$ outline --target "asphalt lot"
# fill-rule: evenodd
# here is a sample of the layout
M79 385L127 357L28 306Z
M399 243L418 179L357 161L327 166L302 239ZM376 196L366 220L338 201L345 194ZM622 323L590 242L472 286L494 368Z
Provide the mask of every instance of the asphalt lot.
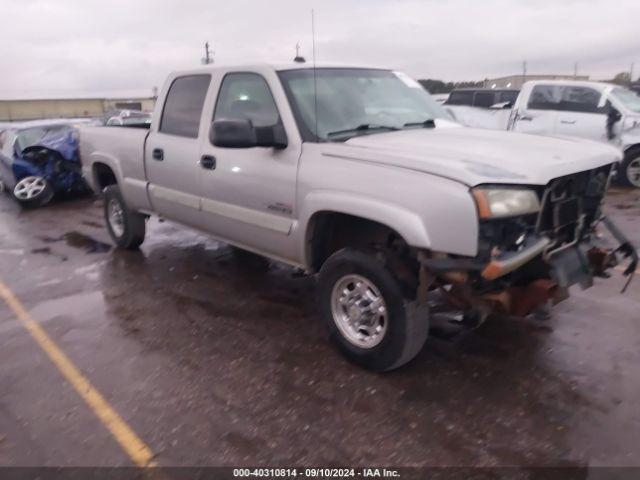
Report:
M493 320L474 331L452 337L434 334L414 362L395 372L379 376L348 364L328 343L314 309L313 280L276 264L265 272L254 271L234 260L228 247L195 232L152 219L141 252L112 251L103 223L99 199L87 198L55 203L41 210L24 211L4 195L0 195L0 277L31 316L152 451L158 465L399 465L410 466L433 465L640 465L640 278L621 296L623 280L619 272L584 293L576 289L571 299L556 308L550 321ZM105 426L56 368L6 303L0 302L0 466L131 466L131 460ZM633 240L640 240L640 192L616 192L608 199L608 209Z

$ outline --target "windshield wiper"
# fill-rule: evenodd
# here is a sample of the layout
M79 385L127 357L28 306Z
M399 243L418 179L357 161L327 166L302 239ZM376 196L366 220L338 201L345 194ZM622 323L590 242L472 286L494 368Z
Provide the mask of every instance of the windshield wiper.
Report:
M421 122L411 122L404 124L404 128L411 127L433 128L435 128L435 123L434 119L429 118Z
M351 134L357 134L361 132L378 131L395 131L400 129L398 127L381 125L375 124L362 124L353 128L329 132L326 137L332 137Z

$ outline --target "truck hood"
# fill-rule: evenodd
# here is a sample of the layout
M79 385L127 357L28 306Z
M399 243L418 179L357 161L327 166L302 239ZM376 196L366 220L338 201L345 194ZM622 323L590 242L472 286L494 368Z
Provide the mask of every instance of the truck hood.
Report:
M605 144L585 140L562 137L547 137L509 132L467 128L437 128L413 129L354 137L343 143L326 144L325 155L404 168L444 177L472 186L489 183L544 185L554 178L596 168L622 159L620 151Z

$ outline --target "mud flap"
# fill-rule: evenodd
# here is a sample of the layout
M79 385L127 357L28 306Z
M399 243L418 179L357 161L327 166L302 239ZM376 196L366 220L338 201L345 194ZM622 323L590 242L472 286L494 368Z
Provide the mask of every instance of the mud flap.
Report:
M636 249L626 236L607 216L602 218L603 225L604 224L614 237L620 244L613 252L614 254L618 253L622 254L623 258L630 258L631 261L623 273L623 275L629 277L623 288L621 293L625 292L632 280L637 270L639 260Z

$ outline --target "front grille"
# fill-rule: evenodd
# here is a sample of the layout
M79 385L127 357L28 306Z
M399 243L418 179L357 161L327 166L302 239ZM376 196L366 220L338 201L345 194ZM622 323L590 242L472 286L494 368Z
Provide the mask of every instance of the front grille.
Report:
M550 238L553 243L551 248L555 250L581 241L590 230L591 225L599 218L602 200L605 194L612 166L608 165L596 169L578 173L552 180L541 194L541 208L536 227L537 232Z

